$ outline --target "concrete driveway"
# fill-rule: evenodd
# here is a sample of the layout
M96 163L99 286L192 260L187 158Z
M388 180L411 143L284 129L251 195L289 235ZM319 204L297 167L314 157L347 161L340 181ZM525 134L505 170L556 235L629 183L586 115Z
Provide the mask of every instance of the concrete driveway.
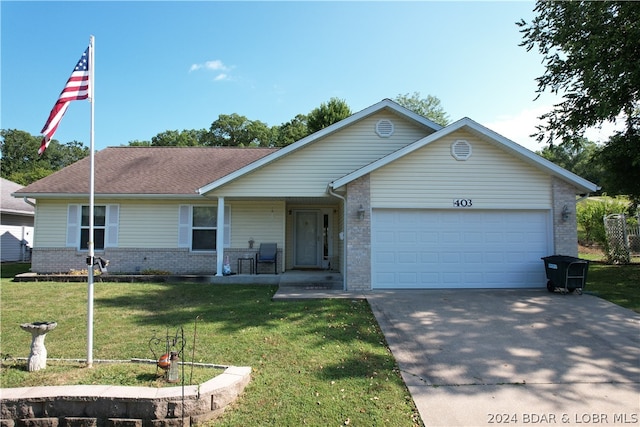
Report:
M498 425L557 426L636 426L640 425L640 315L588 294L580 295L549 294L546 290L452 290L386 291L372 292L367 297L426 426L494 426Z

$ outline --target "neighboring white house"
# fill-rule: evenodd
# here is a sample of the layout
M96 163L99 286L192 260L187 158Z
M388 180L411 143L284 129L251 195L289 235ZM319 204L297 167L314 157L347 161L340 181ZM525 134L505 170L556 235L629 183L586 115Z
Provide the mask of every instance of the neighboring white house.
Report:
M2 262L17 261L26 261L30 259L30 251L33 244L34 220L34 214L35 210L32 204L28 203L22 199L15 199L10 195L23 187L20 184L1 178L0 229L0 256Z
M331 269L342 273L346 290L401 288L502 288L545 287L546 281L541 257L553 254L577 255L576 196L596 191L598 187L465 117L444 128L386 99L283 149L235 148L112 147L96 153L96 249L111 261L110 273L163 269L178 274L221 274L226 258L235 269L237 258L253 258L261 242L274 242L279 246L278 270L307 269ZM37 199L36 226L32 271L46 273L83 267L86 252L89 159L84 159L15 193ZM259 266L266 272L274 266Z

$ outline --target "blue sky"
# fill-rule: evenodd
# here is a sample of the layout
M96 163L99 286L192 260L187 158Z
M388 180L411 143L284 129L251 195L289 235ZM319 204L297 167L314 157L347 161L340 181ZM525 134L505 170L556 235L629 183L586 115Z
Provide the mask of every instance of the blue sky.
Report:
M536 78L544 72L540 55L518 46L521 36L515 22L522 18L532 20L534 2L206 2L61 2L1 1L1 129L22 129L37 136L69 75L88 44L90 35L95 35L95 149L128 144L130 140L147 140L164 130L208 128L218 115L237 113L272 126L286 122L300 113L305 114L333 97L343 98L355 113L383 99L414 92L438 97L452 121L467 116L533 150L542 148L527 136L535 130L536 117L550 108L555 99L547 95L535 102ZM89 101L73 101L54 138L63 143L74 140L89 144Z

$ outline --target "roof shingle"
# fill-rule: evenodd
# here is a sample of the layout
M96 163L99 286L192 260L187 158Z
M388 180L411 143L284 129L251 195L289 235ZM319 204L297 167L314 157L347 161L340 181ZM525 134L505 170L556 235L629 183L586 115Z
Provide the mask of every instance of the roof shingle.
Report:
M193 195L201 187L227 175L277 150L272 148L200 147L110 147L95 153L95 194L106 194ZM90 159L87 157L23 188L16 193L41 194L89 194L89 185Z
M8 213L11 213L23 215L33 216L35 210L33 206L27 203L22 200L11 197L11 194L23 188L24 186L1 177L0 184L1 199L0 204L0 211Z

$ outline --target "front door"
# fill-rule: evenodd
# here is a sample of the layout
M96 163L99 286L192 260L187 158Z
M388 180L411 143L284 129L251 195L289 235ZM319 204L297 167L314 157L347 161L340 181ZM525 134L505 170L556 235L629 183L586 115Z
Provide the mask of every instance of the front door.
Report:
M296 210L294 214L294 267L303 268L320 268L322 257L322 231L321 212L318 210Z

